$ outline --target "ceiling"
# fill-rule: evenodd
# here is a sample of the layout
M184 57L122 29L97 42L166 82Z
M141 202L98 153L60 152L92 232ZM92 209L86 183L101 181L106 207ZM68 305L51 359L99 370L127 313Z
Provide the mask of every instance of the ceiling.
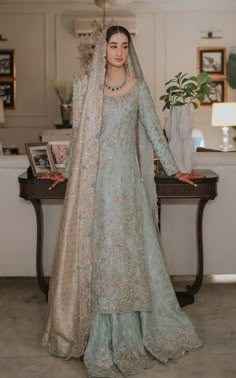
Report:
M236 10L236 0L106 0L115 5L110 6L112 9L123 10L137 10L141 9L146 10L156 10L160 9L172 11L171 10L179 11L184 10L207 10L211 11L230 10ZM36 4L45 4L80 5L85 9L93 10L97 8L93 0L0 0L0 4Z

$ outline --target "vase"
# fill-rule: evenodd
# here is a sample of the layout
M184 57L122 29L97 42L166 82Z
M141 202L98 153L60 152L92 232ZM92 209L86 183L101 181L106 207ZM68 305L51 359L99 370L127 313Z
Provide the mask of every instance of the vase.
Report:
M180 171L185 172L191 172L194 166L196 158L196 153L192 141L192 129L191 108L190 110L191 104L187 104L180 106L174 106L170 111L169 116L167 121L166 132L169 144L169 147L178 167Z
M61 104L60 106L60 110L62 122L63 125L67 126L71 124L72 108L72 104Z

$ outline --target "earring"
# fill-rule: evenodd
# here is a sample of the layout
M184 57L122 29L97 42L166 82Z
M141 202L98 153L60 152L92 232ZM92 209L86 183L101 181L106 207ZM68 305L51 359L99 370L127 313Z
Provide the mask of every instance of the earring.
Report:
M107 69L107 61L104 66L105 69ZM104 56L105 62L106 60L106 56Z

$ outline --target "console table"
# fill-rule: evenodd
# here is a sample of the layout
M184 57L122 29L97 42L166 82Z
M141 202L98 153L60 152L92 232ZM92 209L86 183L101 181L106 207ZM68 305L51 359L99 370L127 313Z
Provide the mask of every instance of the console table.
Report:
M195 281L192 285L187 287L186 292L177 293L177 298L182 306L193 303L194 299L194 295L200 289L203 276L203 254L202 231L202 218L205 205L209 199L214 199L217 194L217 186L218 176L212 171L207 171L203 170L197 172L205 175L205 178L194 180L199 186L193 187L187 184L183 183L172 177L164 176L156 176L155 181L158 195L159 213L159 220L161 212L161 200L165 198L172 199L180 198L184 199L189 198L199 198L197 223L198 257L198 272ZM43 216L41 200L50 199L64 199L66 188L66 181L58 185L51 191L48 190L52 180L43 180L35 178L29 178L26 172L18 177L20 191L19 196L30 201L35 209L37 225L36 267L37 278L39 286L42 292L48 295L48 283L44 276L43 267Z
M198 263L196 276L194 282L186 287L186 291L176 293L179 303L183 306L190 304L194 302L194 296L200 289L202 284L204 271L203 239L202 237L203 233L202 226L203 214L206 203L210 200L213 200L217 195L217 182L219 178L217 174L210 170L194 170L194 172L205 176L204 178L192 180L197 184L197 187L191 186L176 179L176 178L164 175L158 176L155 177L155 181L158 200L158 208L159 228L161 231L161 203L162 199L198 199L197 214L197 225L196 229L197 237L197 263Z
M60 199L64 199L66 188L66 181L57 186L52 190L48 190L53 181L49 180L45 180L34 178L28 178L27 173L24 173L18 177L20 189L19 195L26 200L29 200L32 204L36 213L37 231L36 259L36 270L38 283L41 290L47 297L48 293L48 283L44 276L43 265L43 215L41 203L41 200L49 199L53 200Z

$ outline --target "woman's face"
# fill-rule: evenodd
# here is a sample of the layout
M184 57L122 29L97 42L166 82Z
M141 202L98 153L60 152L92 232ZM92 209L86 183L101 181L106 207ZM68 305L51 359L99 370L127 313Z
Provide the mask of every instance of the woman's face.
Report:
M129 52L128 43L128 39L126 35L122 33L119 33L112 35L108 43L107 42L106 53L107 64L113 66L118 67L122 67L125 63L127 59Z

